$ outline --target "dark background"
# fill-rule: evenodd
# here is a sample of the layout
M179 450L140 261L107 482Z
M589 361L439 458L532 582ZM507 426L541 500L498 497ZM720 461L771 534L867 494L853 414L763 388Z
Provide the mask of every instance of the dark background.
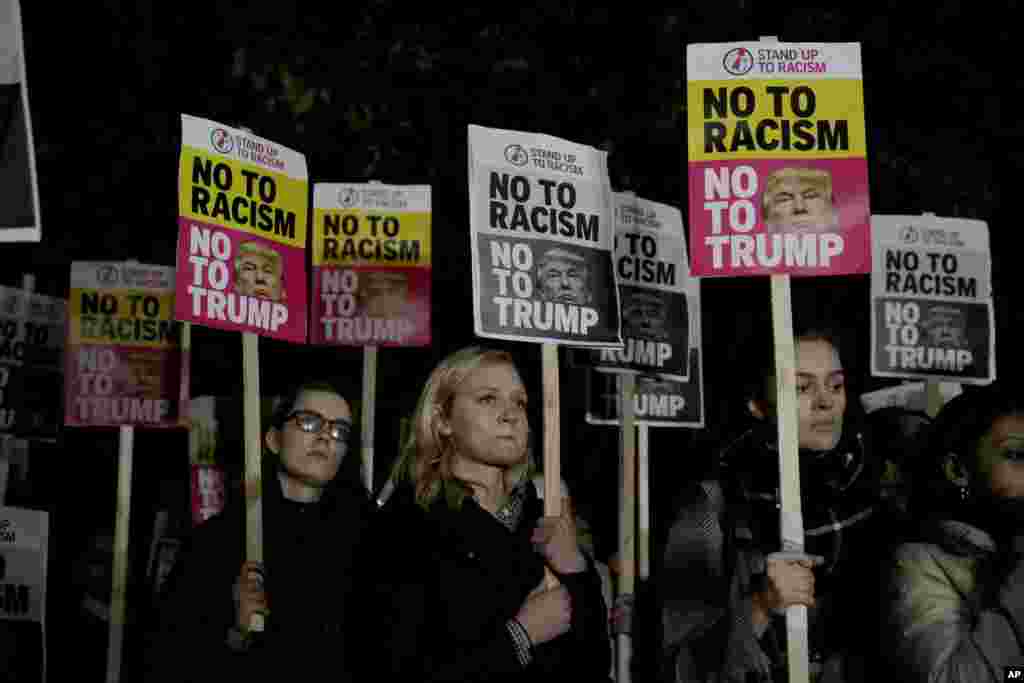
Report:
M468 221L466 128L469 123L550 134L607 150L614 188L685 210L685 44L776 37L781 41L862 43L872 212L986 219L991 229L999 378L1020 377L1021 293L1011 270L1019 257L1016 203L1024 127L1014 102L1022 86L1017 54L1022 13L1013 3L934 2L923 8L875 13L872 3L844 10L739 0L652 8L636 3L593 9L586 2L517 3L514 8L458 9L364 1L323 10L319 3L204 2L154 3L107 0L55 6L30 0L23 3L27 70L42 204L43 242L0 245L0 286L20 286L22 274L34 274L38 292L66 297L71 260L129 260L174 265L181 112L240 126L307 154L311 181L425 183L433 186L433 346L423 349L381 350L378 376L377 485L397 450L399 418L411 412L421 383L438 358L473 341ZM76 669L79 680L101 679L105 664L105 625L85 621L76 606L92 535L113 528L117 456L116 431L68 429L54 446L33 446L29 478L9 491L8 502L49 509L52 516L50 651L57 657L72 644L88 646ZM655 538L664 526L674 492L706 465L708 448L732 427L742 410L740 389L756 375L771 333L767 279L706 280L702 285L707 424L705 431L652 429L651 448ZM610 555L616 541L616 429L584 425L583 374L562 362L562 468L583 512L594 522L599 554ZM895 382L869 378L869 292L867 276L793 280L793 303L797 324L821 317L841 328L852 394ZM187 438L181 433L137 432L132 517L133 573L143 573L155 508L187 505ZM276 394L301 374L332 376L359 397L362 351L311 347L261 340L261 389ZM242 369L240 336L196 327L193 334L192 393L239 397ZM540 404L540 349L509 342L534 396L534 412ZM225 420L230 465L240 464L239 425ZM135 586L128 602L144 612L147 594Z

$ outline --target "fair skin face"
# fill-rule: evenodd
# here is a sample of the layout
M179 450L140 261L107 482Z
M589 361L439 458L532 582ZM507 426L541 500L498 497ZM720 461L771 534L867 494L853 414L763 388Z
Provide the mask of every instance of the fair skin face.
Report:
M275 300L279 300L281 292L281 275L279 261L275 258L258 253L248 252L239 256L237 278L235 286L237 291L242 294Z
M824 232L832 229L834 222L833 210L831 200L821 184L798 178L783 178L773 189L765 204L765 220L768 224L776 226L778 232Z
M846 403L845 379L838 353L831 344L824 340L809 339L799 341L796 346L797 364L796 380L798 399L799 429L799 444L801 448L823 451L833 449L840 439ZM766 587L752 596L752 616L755 626L762 626L769 621L772 611L798 604L814 607L814 583L813 564L810 559L769 559L766 563Z
M278 474L283 493L290 501L309 502L318 500L327 484L335 478L347 443L335 441L328 433L330 427L325 423L320 431L315 433L304 433L294 419L288 419L281 429L272 429L267 432L266 445L273 452L278 454L283 468ZM330 421L345 421L351 424L352 414L347 402L340 396L329 392L316 391L302 393L292 411L306 411L318 414Z
M459 385L452 399L449 414L439 425L441 435L452 439L455 446L454 475L472 486L477 503L493 514L507 495L505 475L509 468L522 463L526 457L529 428L526 411L527 394L519 374L513 366L500 362L482 364L467 375ZM516 615L534 644L546 642L568 631L571 623L571 600L564 586L547 589L542 584L530 594ZM568 514L560 518L543 518L530 536L536 548L556 571L568 573L582 570L586 566L575 540L575 530Z
M453 396L449 416L441 421L439 428L441 435L453 439L456 454L452 469L457 477L470 483L481 506L493 513L497 510L506 493L505 474L508 468L523 462L526 457L529 426L526 413L527 399L526 390L516 369L507 363L486 363L477 367L462 380Z
M799 340L796 346L797 367L796 372L796 383L798 399L799 434L799 446L806 449L824 451L834 448L841 435L846 402L845 376L838 353L826 340ZM759 418L764 418L773 413L773 406L752 401L749 406L752 413ZM774 394L769 391L769 397L774 400Z
M845 377L838 353L828 342L821 340L807 340L797 343L797 367L796 380L798 399L800 447L823 451L834 448L841 435L846 402Z

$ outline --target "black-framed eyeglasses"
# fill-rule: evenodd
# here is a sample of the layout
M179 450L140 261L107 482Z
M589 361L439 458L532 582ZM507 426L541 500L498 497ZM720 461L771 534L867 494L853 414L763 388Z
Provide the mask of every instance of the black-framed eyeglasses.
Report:
M285 421L294 421L301 431L308 433L320 433L327 424L329 437L340 442L347 442L352 430L352 422L344 419L330 420L317 412L305 410L297 410L289 414Z

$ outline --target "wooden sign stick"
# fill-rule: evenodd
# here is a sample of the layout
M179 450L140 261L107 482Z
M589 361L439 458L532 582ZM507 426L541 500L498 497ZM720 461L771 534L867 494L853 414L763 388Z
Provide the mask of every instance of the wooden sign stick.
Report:
M800 493L799 457L798 446L799 432L796 393L796 362L791 309L790 275L770 275L776 379L780 485L780 526L783 552L803 554L804 550L804 531ZM809 679L808 619L806 606L789 606L786 611L788 666L790 683L807 683Z
M637 424L638 435L637 446L637 473L638 527L639 535L637 548L638 568L638 576L641 581L646 581L650 576L650 528L651 524L650 505L649 450L648 444L649 428L648 424Z
M934 419L943 406L943 398L940 389L940 381L929 377L926 381L926 392L925 396L926 406L926 412L928 416ZM923 212L922 216L934 219L936 214L933 212Z
M376 346L371 345L364 347L363 361L361 433L362 461L365 487L372 494L374 490L374 481L373 477L374 463L375 402L376 398L377 355L378 351Z
M372 495L374 490L373 472L374 468L374 436L377 360L377 346L373 345L364 346L363 365L361 439L363 473L366 488ZM367 184L380 185L382 181L375 179L370 179Z
M129 540L130 507L133 453L134 427L130 425L122 425L119 429L119 453L117 498L112 573L112 583L107 670L107 683L119 682L122 657L123 629L125 621L126 604L127 555Z
M544 454L543 458L544 502L544 515L556 517L561 515L561 507L560 442L560 391L558 349L557 345L545 342L542 346L542 372L544 423ZM546 586L551 589L557 585L557 579L548 571L545 576Z
M620 467L621 479L619 522L619 566L617 600L621 607L631 610L635 586L636 544L636 440L634 401L636 375L629 373L620 376L621 429L620 434ZM616 634L616 683L629 683L632 652L631 616L629 616L630 627Z
M262 458L259 374L258 336L254 333L242 332L243 350L243 384L245 487L246 515L246 561L263 563L262 506ZM250 631L261 632L265 629L265 615L255 612L249 625Z

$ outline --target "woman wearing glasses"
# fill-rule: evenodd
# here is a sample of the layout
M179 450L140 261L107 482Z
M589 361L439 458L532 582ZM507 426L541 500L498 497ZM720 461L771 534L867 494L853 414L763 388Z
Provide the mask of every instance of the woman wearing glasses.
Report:
M198 528L169 577L144 680L221 681L228 675L251 680L281 680L281 675L293 672L298 662L315 670L326 669L346 677L349 652L346 624L353 624L353 562L374 508L360 481L358 452L351 446L352 412L346 400L327 383L305 383L279 402L264 437L264 464L262 492L264 565L258 567L244 562L245 516L244 500L229 501L225 511ZM262 635L248 632L253 613L264 613L266 627Z

